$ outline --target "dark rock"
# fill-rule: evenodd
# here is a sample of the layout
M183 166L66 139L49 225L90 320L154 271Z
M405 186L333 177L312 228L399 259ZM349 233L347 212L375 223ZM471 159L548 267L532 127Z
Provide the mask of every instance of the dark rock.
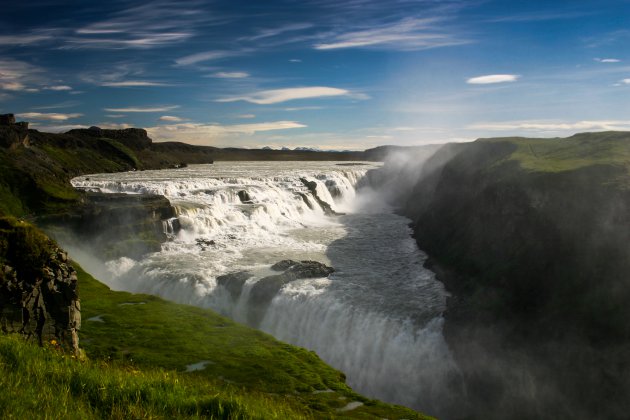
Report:
M133 150L143 150L148 148L152 145L152 141L148 136L146 130L138 128L114 129L102 129L98 127L91 127L88 129L76 129L70 130L67 134L78 136L101 137L115 140L128 147Z
M250 293L248 318L248 322L253 326L258 326L273 298L284 285L293 281L301 279L326 277L335 271L333 268L316 261L303 261L283 260L273 265L271 268L276 271L285 270L281 274L264 277L253 285Z
M317 183L314 181L309 181L304 178L300 178L300 181L305 185L322 209L326 215L337 215L337 213L332 209L330 205L321 199L317 194ZM308 201L307 204L308 206Z
M251 203L252 201L252 199L248 192L244 190L242 190L238 192L238 196L241 202L244 203L248 202Z
M208 247L216 245L216 242L213 240L209 240L201 238L197 238L196 241L197 245L202 249L200 250L206 250Z
M241 271L239 272L231 273L217 277L217 284L227 289L233 299L236 300L238 299L242 292L242 288L244 284L248 279L252 277L252 274L246 271Z
M298 264L298 262L293 260L283 260L271 266L271 269L275 271L284 271L296 264Z
M16 121L15 118L14 114L0 114L0 125L4 125L6 126L10 125L14 125Z
M336 184L334 180L327 180L326 179L325 184L330 193L333 198L339 197L342 195L341 191L337 185Z
M67 213L42 217L37 222L50 232L54 230L56 239L64 239L64 235L68 235L67 240L72 242L72 237L76 237L84 243L91 244L95 253L106 259L118 258L124 256L137 259L148 253L160 251L162 243L168 240L168 234L176 234L180 227L175 211L166 198L160 195L138 194L118 194L88 193L83 204Z
M76 272L68 262L66 253L56 246L54 242L35 230L32 226L19 222L12 222L7 219L0 219L0 240L7 245L0 252L0 327L4 333L18 333L40 345L48 343L75 354L79 353L77 333L81 326L81 309L78 293Z

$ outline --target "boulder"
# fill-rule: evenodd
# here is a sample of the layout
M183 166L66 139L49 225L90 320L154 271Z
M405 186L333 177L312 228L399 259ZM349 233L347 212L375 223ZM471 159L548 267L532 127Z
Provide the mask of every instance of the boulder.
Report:
M252 273L245 271L231 273L217 277L217 284L227 289L233 299L236 300L239 298L242 292L242 288L244 284L248 279L252 277Z
M283 286L293 281L301 279L326 277L334 272L334 268L327 266L321 262L307 260L301 261L287 260L283 260L270 267L275 271L282 271L282 273L265 277L261 279L253 285L250 294L249 303L248 322L253 326L258 326L273 298Z

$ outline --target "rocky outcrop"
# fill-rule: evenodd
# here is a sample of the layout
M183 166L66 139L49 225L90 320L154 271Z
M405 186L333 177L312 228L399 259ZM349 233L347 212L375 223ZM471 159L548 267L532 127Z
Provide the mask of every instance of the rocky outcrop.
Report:
M118 194L88 193L84 204L73 211L40 219L39 223L49 232L64 242L73 243L77 238L80 242L90 244L96 254L106 259L122 257L139 258L146 253L160 251L162 243L168 240L167 233L174 236L180 228L174 208L164 196L145 194Z
M137 151L149 148L152 144L152 140L149 138L146 130L138 128L114 129L102 129L99 127L93 126L87 129L73 129L67 133L71 135L113 139L117 141L129 148Z
M28 147L30 146L30 140L28 132L28 122L16 122L14 114L0 114L0 147L9 148L14 148L20 145Z
M0 327L4 333L17 333L22 335L28 340L36 342L40 345L47 343L68 352L75 354L79 354L79 342L77 333L81 326L81 312L76 273L68 260L67 254L54 243L30 225L10 219L0 219Z

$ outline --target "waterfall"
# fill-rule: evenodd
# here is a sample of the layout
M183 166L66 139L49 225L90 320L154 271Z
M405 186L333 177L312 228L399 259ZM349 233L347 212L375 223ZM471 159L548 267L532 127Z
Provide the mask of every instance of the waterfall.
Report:
M257 327L284 341L314 350L327 362L345 373L350 386L369 396L405 405L434 414L449 415L449 408L456 405L452 388L457 382L457 369L442 335L442 313L445 307L446 292L433 274L422 266L425 257L410 236L407 219L392 213L369 188L357 191L372 164L347 168L328 163L224 163L212 165L192 165L185 169L96 175L76 178L72 181L76 188L107 193L164 194L176 209L177 218L164 222L164 229L171 239L159 252L147 255L140 262L125 258L106 262L106 283L115 288L158 295L179 302L209 308L246 324L253 306L249 293L259 280L273 273L269 266L283 259L316 260L334 267L336 271L327 278L298 280L288 283L275 295ZM237 297L216 281L220 275L247 271ZM327 216L327 205L338 216Z

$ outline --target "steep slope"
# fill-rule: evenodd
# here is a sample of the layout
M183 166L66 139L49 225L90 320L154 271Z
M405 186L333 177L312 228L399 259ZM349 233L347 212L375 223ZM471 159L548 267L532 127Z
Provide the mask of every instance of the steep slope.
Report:
M453 294L447 315L446 334L468 382L470 409L475 418L625 418L630 407L630 358L630 254L630 133L582 133L566 139L532 139L516 138L482 139L472 143L445 146L425 163L423 173L410 195L399 198L405 213L414 220L417 243L432 257L433 267Z

